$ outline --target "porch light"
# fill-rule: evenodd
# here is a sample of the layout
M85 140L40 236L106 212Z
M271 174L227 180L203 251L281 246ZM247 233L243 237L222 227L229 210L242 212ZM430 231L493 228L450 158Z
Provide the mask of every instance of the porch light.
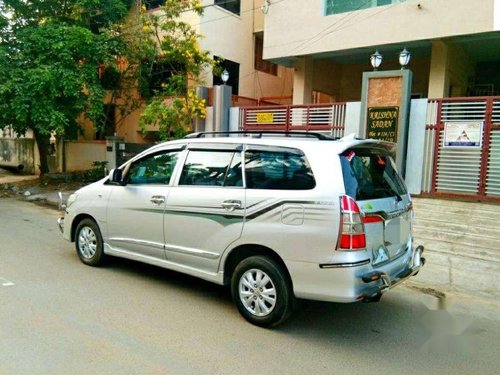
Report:
M376 50L370 57L370 62L374 70L376 71L379 66L381 65L383 58L383 56Z
M410 61L411 57L411 53L405 48L400 52L399 57L399 64L401 65L401 69L404 69L406 65L407 66Z
M229 73L225 68L224 70L221 74L221 78L224 84L226 84L229 78Z
M270 5L270 0L265 0L263 4L260 9L261 9L262 13L264 14L268 14Z

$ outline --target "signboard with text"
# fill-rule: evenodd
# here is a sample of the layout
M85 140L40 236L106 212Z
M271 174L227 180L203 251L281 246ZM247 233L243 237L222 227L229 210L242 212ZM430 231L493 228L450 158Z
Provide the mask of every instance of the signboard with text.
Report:
M479 148L482 146L483 122L446 122L444 125L444 147L456 147L475 148Z
M274 119L274 114L271 112L260 112L262 113L257 113L257 119L256 117L257 123L273 123Z
M369 107L367 111L367 129L366 133L368 138L373 138L396 143L398 134L399 107L394 106L392 107Z

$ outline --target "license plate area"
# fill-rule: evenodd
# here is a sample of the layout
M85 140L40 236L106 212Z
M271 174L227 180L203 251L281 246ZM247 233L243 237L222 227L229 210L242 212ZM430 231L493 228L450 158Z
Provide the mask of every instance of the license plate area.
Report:
M388 262L390 259L388 251L382 246L377 249L372 250L372 259L373 259L372 263L374 266L382 264Z

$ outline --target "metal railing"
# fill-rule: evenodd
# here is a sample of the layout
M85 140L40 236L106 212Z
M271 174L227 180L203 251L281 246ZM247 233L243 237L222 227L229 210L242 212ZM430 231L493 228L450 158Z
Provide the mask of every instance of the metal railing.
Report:
M326 133L334 137L342 137L344 134L346 107L346 103L333 103L329 104L309 105L296 105L253 107L245 107L240 109L240 130L253 130L312 131Z
M468 97L466 98L455 98L433 99L428 101L424 157L424 171L422 187L423 192L436 196L461 197L483 200L500 200L500 97ZM476 123L482 124L480 136L481 145L473 147L445 147L445 125L450 123L463 124L464 128L467 124Z

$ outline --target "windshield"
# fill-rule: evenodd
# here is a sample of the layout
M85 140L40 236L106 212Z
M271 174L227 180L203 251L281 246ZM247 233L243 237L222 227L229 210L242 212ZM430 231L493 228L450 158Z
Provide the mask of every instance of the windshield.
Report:
M348 149L340 157L341 162L346 194L352 197L356 200L363 200L393 197L399 197L407 193L404 183L397 172L393 161L391 157L379 149Z

